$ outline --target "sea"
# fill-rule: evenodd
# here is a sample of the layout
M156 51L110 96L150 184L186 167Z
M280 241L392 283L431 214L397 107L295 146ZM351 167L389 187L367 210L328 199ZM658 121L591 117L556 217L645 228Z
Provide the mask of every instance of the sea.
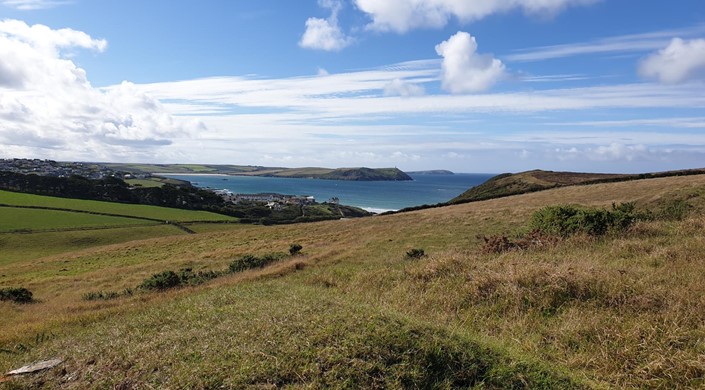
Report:
M484 182L496 174L458 173L455 174L411 174L413 181L354 181L243 176L182 174L163 174L161 175L188 181L197 187L213 189L226 189L235 193L249 194L256 193L272 193L313 196L317 202L324 202L336 196L341 204L359 207L376 213L423 205L430 205L449 201L469 189Z

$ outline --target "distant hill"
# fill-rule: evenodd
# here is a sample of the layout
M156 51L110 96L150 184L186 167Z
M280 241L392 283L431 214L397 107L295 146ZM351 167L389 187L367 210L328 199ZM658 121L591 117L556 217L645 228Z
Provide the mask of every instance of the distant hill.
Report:
M183 174L220 174L246 176L280 177L287 178L305 178L335 180L368 181L400 181L413 180L407 174L396 168L368 168L364 167L350 168L340 168L336 169L315 167L297 168L266 167L260 166L220 165L176 164L130 164L106 163L102 165L113 169L137 173L162 174L166 173Z
M360 168L340 168L336 169L322 168L280 168L249 172L238 174L245 176L260 176L271 177L294 178L304 178L334 180L369 181L401 181L414 180L402 171L396 168L381 168L375 169L362 167Z
M482 184L472 188L447 203L454 204L483 200L538 191L559 187L610 182L616 182L652 178L701 174L705 173L705 169L684 170L637 174L613 174L591 173L561 172L534 170L513 174L507 173L496 176Z

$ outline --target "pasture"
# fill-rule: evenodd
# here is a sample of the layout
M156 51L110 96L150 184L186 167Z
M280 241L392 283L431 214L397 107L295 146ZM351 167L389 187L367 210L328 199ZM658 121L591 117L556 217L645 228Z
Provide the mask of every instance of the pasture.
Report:
M385 216L285 226L238 226L228 230L150 238L51 254L0 264L0 285L30 288L38 302L24 305L0 301L5 320L0 325L0 372L55 355L66 359L61 369L8 381L13 386L57 388L115 387L224 388L261 387L321 388L330 387L626 388L693 388L705 386L704 284L705 175L562 188L480 202ZM632 202L655 217L638 221L626 231L598 237L577 235L529 248L496 253L484 250L482 236L504 235L511 241L526 234L532 214L547 205L574 204L603 208L622 202ZM166 270L218 271L240 255L285 252L293 242L303 246L301 253L264 268L224 276L201 285L158 292L139 291L110 300L84 301L86 292L132 290L146 278ZM686 214L676 216L665 212L673 205L685 204ZM426 256L411 259L405 255L412 248L423 248Z

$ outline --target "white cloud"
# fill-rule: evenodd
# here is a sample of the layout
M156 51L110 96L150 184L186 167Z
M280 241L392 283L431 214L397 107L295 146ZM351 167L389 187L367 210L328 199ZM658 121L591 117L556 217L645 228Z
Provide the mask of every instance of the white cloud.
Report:
M418 96L424 95L425 91L423 87L419 85L402 80L398 78L388 83L384 88L384 96L399 96L403 97Z
M677 128L705 128L705 117L669 117L667 118L630 119L628 120L610 120L592 121L566 122L548 123L548 125L569 126L611 127L636 127L651 126Z
M569 6L591 4L597 0L485 0L481 1L457 0L354 0L357 8L368 14L372 21L368 28L380 31L393 31L399 33L403 33L416 28L440 28L445 26L453 16L463 23L479 20L495 13L506 12L515 9L521 9L528 13L537 15L550 16Z
M660 49L667 45L674 36L688 37L701 35L705 30L705 26L699 26L677 29L656 31L644 33L609 37L585 42L578 42L529 48L520 50L515 53L502 57L509 61L526 62L593 54L635 53L651 51Z
M657 80L662 83L667 84L675 84L705 77L705 39L684 40L679 38L674 38L667 47L652 54L643 60L639 66L639 74L643 77Z
M501 61L489 55L481 55L477 53L477 43L475 37L465 32L459 32L437 45L436 50L437 54L443 57L442 68L442 85L443 89L452 93L472 93L487 90L504 76L505 68Z
M59 56L61 50L76 48L81 48L103 52L107 47L107 41L100 39L94 39L87 34L83 32L67 28L55 30L43 25L35 25L29 26L25 22L17 20L2 20L0 23L0 35L13 41L29 45L32 50L38 51L44 55Z
M329 51L337 51L342 49L352 43L352 39L343 33L338 24L337 16L342 6L339 0L319 0L319 6L332 10L329 18L325 19L311 17L305 23L306 29L298 44L303 48Z
M55 30L43 25L29 26L21 21L7 20L0 22L0 142L7 150L23 150L22 154L33 154L55 158L114 159L138 149L171 143L170 138L198 128L174 118L165 110L160 102L139 91L131 84L126 82L107 91L98 90L91 86L83 70L61 53L81 48L103 51L107 44L104 40L97 40L82 32L69 29Z
M33 10L50 8L71 3L71 1L53 0L3 0L2 4L6 6L20 10Z

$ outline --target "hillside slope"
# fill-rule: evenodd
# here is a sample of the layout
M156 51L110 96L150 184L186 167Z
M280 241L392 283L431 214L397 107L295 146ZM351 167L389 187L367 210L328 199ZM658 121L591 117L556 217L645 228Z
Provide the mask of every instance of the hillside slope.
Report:
M555 172L539 170L534 170L515 174L507 173L496 176L490 179L486 182L470 189L450 201L449 203L460 203L488 199L537 191L568 185L573 185L601 179L622 177L625 175L593 174L587 173Z
M613 388L688 388L705 386L705 362L702 358L705 327L703 323L705 251L705 174L558 188L511 197L372 218L283 226L235 226L237 231L151 239L0 265L1 286L26 286L40 301L29 306L0 302L0 310L7 314L0 326L0 349L0 372L34 361L59 356L66 360L61 369L9 380L16 387L76 388L105 387L237 388L246 387L362 387ZM534 212L548 205L573 204L603 208L619 202L632 202L640 212L649 211L653 217L637 222L629 230L601 237L579 236L547 241L540 246L498 253L488 252L479 236L504 236L513 241L527 231ZM269 267L220 277L206 284L158 292L139 292L108 301L85 301L82 295L92 291L122 291L161 271L189 268L195 271L220 270L244 254L263 254L285 251L294 242L304 250ZM405 254L414 247L423 249L427 255L413 260Z
M449 202L451 204L455 204L483 200L544 190L558 187L613 182L677 176L684 176L705 174L705 169L684 170L637 174L609 174L593 173L559 172L539 170L534 170L513 174L507 173L496 176L478 186L469 189Z

